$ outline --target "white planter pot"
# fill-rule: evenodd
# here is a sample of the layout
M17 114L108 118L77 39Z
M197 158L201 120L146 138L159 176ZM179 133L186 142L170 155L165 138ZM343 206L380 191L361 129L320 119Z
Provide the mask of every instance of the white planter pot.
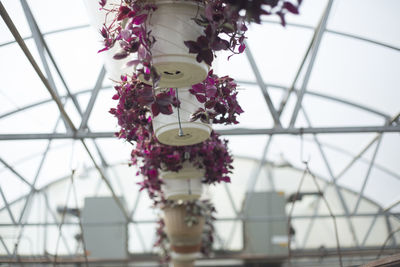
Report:
M200 108L204 108L204 105L198 102L195 96L190 93L188 89L178 88L178 95L181 103L179 110L179 116L183 132L183 136L179 136L179 128L178 109L173 107L173 114L169 115L160 114L153 118L153 126L154 132L159 142L163 144L177 146L185 146L200 143L209 138L212 129L210 125L199 121L190 122L190 116Z
M199 13L203 13L203 8L194 2L178 0L153 0L156 4L158 8L149 19L147 23L156 41L152 49L153 61L154 65L161 76L159 87L163 88L168 87L180 87L189 86L203 81L206 77L210 67L205 62L197 63L195 54L189 54L189 49L184 45L184 41L191 40L196 40L203 32L203 28L196 24L192 19ZM109 77L115 80L120 80L120 75L128 73L131 74L133 70L132 66L127 68L126 63L137 58L136 53L124 59L120 60L113 59L114 54L121 49L118 43L113 48L108 51L102 52L103 60ZM84 0L91 24L96 32L96 41L103 41L98 33L105 21L106 12L103 10L99 10L98 0ZM108 8L120 4L120 0L108 0L105 7ZM107 23L110 24L113 18L109 16Z
M205 222L205 218L198 215L198 223L188 226L185 220L187 215L186 206L181 205L174 207L167 207L163 209L165 226L165 231L171 244L172 250L179 253L195 253L200 251L201 245L202 235Z
M202 187L201 178L190 178L186 179L164 179L163 191L166 198L170 200L184 200L182 201L191 200L195 200L200 198L202 194Z
M204 171L200 169L196 168L189 163L185 162L182 169L178 172L165 171L161 173L161 177L162 177L164 181L164 185L162 187L165 197L170 200L193 200L198 199L201 197L203 190L203 186L201 180L204 175Z
M185 46L184 41L192 40L196 41L199 36L203 34L203 28L196 24L193 20L196 16L204 12L202 7L192 1L172 0L156 0L157 9L149 20L149 26L156 41L152 49L153 61L154 65L159 73L161 74L160 87L180 87L189 86L203 81L206 77L210 67L205 62L199 63L196 60L196 54L189 54L189 49Z

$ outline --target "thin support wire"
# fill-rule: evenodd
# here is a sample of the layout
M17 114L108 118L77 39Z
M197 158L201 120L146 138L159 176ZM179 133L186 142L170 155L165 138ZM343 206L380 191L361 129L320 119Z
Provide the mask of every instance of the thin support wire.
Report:
M313 138L317 146L320 153L322 159L325 164L335 190L339 198L342 207L344 211L347 216L347 222L353 238L354 242L358 248L359 244L352 221L350 219L350 212L346 202L339 188L332 169L330 164L319 140L316 134L315 135L314 133ZM302 111L306 120L309 125L311 125L311 123L307 113L304 107L302 107Z
M372 157L365 177L360 191L359 190L359 195L356 202L353 213L355 213L357 212L362 199L363 198L366 186L370 177L371 172L375 162L376 157L378 153L382 139L382 135L381 135L377 142L374 152Z
M377 258L378 260L381 256L385 248L387 243L392 237L395 233L400 232L400 227L390 232L385 241L381 247L381 248L377 256Z
M55 223L56 226L58 226L57 218L55 214L51 208L50 205L48 197L46 193L47 192L43 192L43 197L44 195L45 202L47 209L47 210L53 219ZM67 241L62 233L61 232L61 237L63 241L64 245L66 248L68 253L71 254L72 254Z
M327 200L322 192L320 187L317 181L316 177L310 170L308 166L308 163L304 163L306 164L306 169L313 179L315 185L317 189L319 194L322 198L326 206L333 221L335 233L336 242L337 246L337 252L339 256L340 266L343 267L340 242L339 238L337 225L336 218L332 211L328 201Z
M294 210L295 202L294 200L290 210L290 211L288 215L287 231L288 235L288 260L289 266L292 266L291 257L291 241L290 230L292 215ZM302 185L307 174L307 169L304 171L297 189L294 199L297 199L301 189Z

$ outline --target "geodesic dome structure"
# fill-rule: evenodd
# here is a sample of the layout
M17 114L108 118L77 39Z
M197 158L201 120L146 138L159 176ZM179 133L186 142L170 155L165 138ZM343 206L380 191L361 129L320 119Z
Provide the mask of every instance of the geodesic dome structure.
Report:
M245 112L236 126L219 126L214 129L228 140L235 159L231 185L210 186L206 191L218 208L215 247L217 258L248 260L252 257L241 254L247 241L242 225L251 221L269 222L280 219L261 211L254 219L245 214L245 199L253 192L282 192L287 199L303 192L303 197L286 204L285 209L294 230L290 243L291 254L282 255L282 259L331 255L338 258L338 250L354 264L369 260L379 254L395 252L400 241L400 135L399 114L400 24L396 11L400 8L399 1L330 0L324 1L303 1L300 16L288 16L286 28L274 17L265 17L262 24L249 27L246 53L232 57L227 65L228 54L219 54L215 69L217 73L235 78L240 86L239 100ZM83 243L74 236L80 233L80 220L75 216L64 216L56 210L65 207L81 209L85 198L95 196L123 197L125 204L117 203L128 222L129 238L127 244L129 255L152 255L156 212L148 207L152 204L145 194L138 192L136 170L128 165L132 145L117 139L114 134L118 129L116 120L107 111L117 104L110 98L115 92L97 52L100 47L96 33L90 26L83 1L22 1L2 1L0 28L0 194L0 262L31 261L35 258L45 265L48 254L82 261ZM270 260L267 254L257 259Z

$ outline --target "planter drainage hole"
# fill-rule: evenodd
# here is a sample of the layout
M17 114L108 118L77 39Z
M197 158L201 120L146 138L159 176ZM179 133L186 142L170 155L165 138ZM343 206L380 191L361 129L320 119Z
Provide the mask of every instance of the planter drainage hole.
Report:
M190 134L185 134L180 136L179 134L174 137L178 140L184 140L189 139L193 136Z
M163 71L163 72L162 76L167 79L178 79L183 77L184 75L181 71L177 70L175 71Z

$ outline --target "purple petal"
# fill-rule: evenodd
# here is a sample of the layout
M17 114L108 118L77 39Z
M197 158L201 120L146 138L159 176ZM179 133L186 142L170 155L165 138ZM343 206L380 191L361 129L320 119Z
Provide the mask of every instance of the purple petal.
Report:
M114 57L112 58L117 60L126 58L129 54L125 51L124 50L117 53L113 56Z
M147 18L147 14L141 14L143 15L139 15L133 18L132 22L137 25L139 25L143 23Z
M290 12L294 14L299 14L298 8L291 3L289 2L285 2L283 6L283 8L288 10Z
M206 98L204 95L195 95L195 96L200 103L205 103L207 99Z
M206 93L206 97L212 98L210 97L215 97L217 93L217 89L214 85L213 87L207 88Z
M160 112L159 108L157 104L153 103L151 106L152 114L153 112L153 117L157 116Z
M121 34L121 36L125 41L129 42L129 40L131 36L131 34L129 30L122 30L120 34Z
M199 46L198 46L196 42L192 41L184 41L185 46L189 48L189 53L197 53L201 50Z
M242 44L240 45L238 51L239 49L239 53L243 53L243 51L244 51L246 47L245 44Z
M200 83L197 84L193 85L192 84L192 89L197 93L203 93L205 92L205 88L204 84Z
M103 7L106 5L107 0L100 0L99 3L100 6Z

